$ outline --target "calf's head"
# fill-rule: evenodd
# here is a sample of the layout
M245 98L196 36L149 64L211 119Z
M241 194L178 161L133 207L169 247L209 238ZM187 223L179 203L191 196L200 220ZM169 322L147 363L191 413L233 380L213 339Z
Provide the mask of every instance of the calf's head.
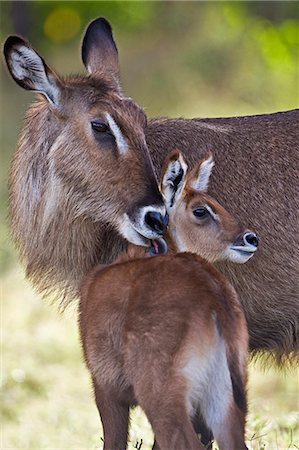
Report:
M254 232L244 229L237 220L228 213L217 201L207 194L208 183L214 163L212 155L197 163L191 172L187 172L187 165L179 151L174 151L166 161L163 171L161 187L169 217L169 235L178 252L186 251L195 253L212 262L226 259L238 263L244 263L252 257L258 246L258 238Z

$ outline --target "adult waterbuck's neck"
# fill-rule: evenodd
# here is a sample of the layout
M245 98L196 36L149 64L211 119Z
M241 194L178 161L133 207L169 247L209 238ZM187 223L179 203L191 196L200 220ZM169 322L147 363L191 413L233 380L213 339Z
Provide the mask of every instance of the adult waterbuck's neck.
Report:
M107 262L115 257L114 247L122 241L120 236L138 245L148 245L150 239L157 238L162 235L167 224L167 216L147 147L144 135L147 119L142 109L121 93L118 75L118 57L110 26L105 19L98 19L90 24L86 32L82 47L82 58L88 72L85 76L62 79L49 67L38 53L22 38L14 36L8 38L3 49L10 74L21 87L41 94L37 102L29 108L12 169L10 181L10 214L13 233L27 268L27 274L41 290L60 289L60 295L75 294L83 275L98 261Z

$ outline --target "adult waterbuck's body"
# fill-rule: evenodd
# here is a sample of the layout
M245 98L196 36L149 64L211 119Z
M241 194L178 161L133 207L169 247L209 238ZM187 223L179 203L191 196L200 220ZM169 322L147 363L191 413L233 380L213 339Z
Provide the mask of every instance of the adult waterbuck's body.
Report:
M95 73L90 57L88 63L85 52L84 60L90 75L67 81L69 96L63 100L64 109L54 114L53 108L43 101L30 109L13 166L11 181L11 215L13 232L26 265L28 275L40 289L62 288L75 293L82 277L96 262L108 262L114 259L125 246L125 241L117 229L127 238L134 240L132 236L120 229L115 203L126 195L121 215L130 209L129 203L135 203L145 195L138 192L138 181L147 168L151 172L150 164L141 160L148 155L141 151L133 172L129 163L123 171L108 170L103 158L99 166L94 164L94 159L100 157L96 152L91 160L87 151L89 141L83 130L79 132L81 141L84 135L85 147L78 146L78 121L82 116L78 103L74 103L76 120L68 120L69 129L67 151L53 141L61 134L63 115L75 94L89 101L93 98L103 99L103 87L107 85L107 79L113 82L118 71L115 44L106 20L95 20L88 29L84 41L91 48L93 57L100 65ZM195 120L173 119L153 119L144 130L154 165L158 173L166 154L175 147L181 148L189 165L199 158L208 150L212 150L216 163L215 175L211 184L211 193L244 222L257 231L261 238L260 254L245 266L237 267L222 264L221 268L237 288L249 324L250 346L252 350L266 350L278 356L298 355L299 302L296 280L298 276L296 260L299 250L297 227L298 195L298 128L299 111L280 113L260 116ZM133 118L134 132L139 121ZM53 135L47 132L49 122ZM144 204L160 202L152 199ZM122 141L117 132L120 148ZM120 179L125 171L125 181Z
M298 194L299 178L298 149L299 137L299 110L258 116L210 119L155 119L150 122L146 131L146 138L155 167L159 170L166 154L175 146L181 149L188 164L192 164L211 148L215 161L215 175L211 181L210 191L230 212L257 232L261 239L259 253L254 260L243 266L221 263L219 267L236 288L244 308L249 329L251 351L269 351L279 358L288 355L298 362L299 340L299 315L298 262L299 248L298 225L299 198Z

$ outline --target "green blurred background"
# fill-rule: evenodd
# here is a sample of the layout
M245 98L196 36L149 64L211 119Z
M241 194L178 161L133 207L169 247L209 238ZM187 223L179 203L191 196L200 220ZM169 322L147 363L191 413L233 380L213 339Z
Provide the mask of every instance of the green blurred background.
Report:
M111 2L1 1L1 42L10 34L20 34L27 38L57 72L63 75L83 72L79 49L83 31L89 21L98 16L104 16L111 22L119 50L122 81L125 92L145 108L149 117L158 115L198 117L257 114L284 110L298 107L298 67L299 31L298 2L277 1L251 2ZM14 152L24 113L33 96L20 88L11 80L3 64L1 68L1 117L0 212L1 216L0 261L2 284L2 374L3 378L2 401L2 439L1 448L44 449L54 448L77 449L100 447L97 413L93 404L87 373L82 363L74 312L62 317L55 310L36 295L26 281L9 237L6 220L7 208L7 181L10 161ZM250 410L247 435L250 449L273 449L298 448L298 382L296 369L285 374L272 371L262 372L256 365L251 367L249 392L250 396ZM148 449L150 434L143 416L138 409L134 415L131 449L137 439L143 439L143 449Z

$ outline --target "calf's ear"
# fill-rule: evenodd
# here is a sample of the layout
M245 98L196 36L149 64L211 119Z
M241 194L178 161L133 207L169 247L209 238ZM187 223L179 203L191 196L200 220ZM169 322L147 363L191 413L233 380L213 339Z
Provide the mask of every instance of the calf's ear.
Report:
M212 154L210 152L205 159L199 161L194 167L188 175L187 180L187 185L196 191L203 192L207 191L210 177L215 162L214 162Z
M178 150L173 150L166 159L162 171L161 186L161 190L164 197L165 204L167 209L172 208L181 196L186 181L187 165L182 155Z

